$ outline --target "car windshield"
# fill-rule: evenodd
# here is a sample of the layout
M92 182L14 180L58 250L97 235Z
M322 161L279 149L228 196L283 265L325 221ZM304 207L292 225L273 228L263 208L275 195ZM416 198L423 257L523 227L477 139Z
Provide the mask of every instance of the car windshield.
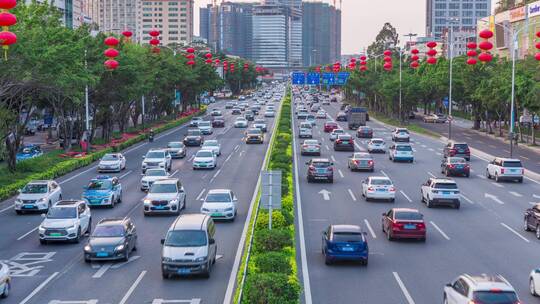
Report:
M183 148L184 146L184 144L179 142L172 142L168 144L167 147L170 148Z
M247 131L248 134L253 135L258 135L263 133L258 129L251 129Z
M236 121L239 122L244 122L247 121L243 118L237 118Z
M265 124L265 121L263 120L257 120L256 119L255 124Z
M522 165L520 161L504 161L503 163L503 167L518 168L522 167Z
M199 122L198 126L201 127L208 127L210 126L210 122L204 121L200 121L202 122Z
M167 184L154 183L151 187L149 193L176 193L177 191L176 184L172 184L166 183Z
M167 174L165 170L161 169L151 169L146 171L145 176L167 176Z
M330 162L312 162L312 165L317 168L325 168L330 166Z
M436 183L434 186L434 188L439 189L458 189L457 184L453 183Z
M462 164L466 163L465 159L461 158L450 158L449 161L451 164Z
M206 198L205 201L206 202L211 202L209 203L216 202L231 202L231 198L229 193L209 193Z
M190 136L200 136L201 134L200 130L196 129L191 129L187 131L187 135Z
M103 156L102 160L107 161L114 161L119 159L118 155L116 154L107 154Z
M332 132L335 134L343 134L344 132L344 130L340 129L336 129Z
M455 143L454 148L460 150L464 150L468 149L468 145L466 144L456 144Z
M199 247L207 245L207 241L206 232L199 230L174 230L168 232L164 245L174 247Z
M88 190L106 190L110 189L112 184L110 180L91 180L87 187Z
M204 146L218 146L218 142L214 141L205 141L203 145Z
M308 115L306 119L307 120L314 120L315 118L315 116L313 115Z
M125 233L124 232L124 227L121 225L98 225L94 230L93 234L92 232L92 237L123 237Z
M392 185L392 182L390 180L386 179L371 179L370 185Z
M480 303L493 304L509 304L518 303L518 298L514 291L475 291L472 298Z
M303 142L305 143L303 144L308 145L318 145L318 141L316 140L307 140Z
M30 194L36 194L47 193L48 189L48 188L47 184L27 184L22 190L21 188L21 193Z
M357 159L362 158L367 158L371 159L371 158L370 154L364 153L354 153L353 158Z
M47 214L47 218L50 219L57 219L76 218L77 216L77 212L76 208L70 207L67 208L63 207L52 207L54 208L50 208Z
M151 158L149 159L156 158L165 158L165 154L164 152L160 152L154 151L156 152L149 152L146 154L146 158Z
M397 147L396 145L396 150L399 151L412 151L412 147L410 146L402 145L398 145Z
M340 135L337 137L341 140L350 140L353 138L349 135Z
M399 212L395 212L394 215L395 219L402 220L421 220L423 219L423 215L418 212L406 211L397 211Z
M211 151L199 151L198 153L197 151L196 157L201 157L208 158L213 157L213 152Z
M361 233L353 232L334 232L333 235L333 239L331 239L335 242L363 242L362 234Z
M397 132L401 134L409 134L408 130L398 130Z

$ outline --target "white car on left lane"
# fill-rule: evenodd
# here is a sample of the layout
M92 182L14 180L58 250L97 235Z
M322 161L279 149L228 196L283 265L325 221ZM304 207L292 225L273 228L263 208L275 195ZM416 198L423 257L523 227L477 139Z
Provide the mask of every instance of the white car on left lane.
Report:
M122 153L108 153L103 156L99 162L98 167L98 172L120 172L120 171L125 169L126 167L126 160Z
M11 288L11 283L10 270L8 265L3 263L0 263L0 298L7 298L10 292Z
M81 237L86 233L91 231L91 212L85 201L79 200L62 200L49 209L44 219L38 228L39 234L39 239L41 244L45 244L49 241L69 241L78 243Z
M38 180L28 183L26 186L19 190L19 194L15 201L14 208L17 214L21 214L28 211L45 211L45 212L57 202L62 199L62 189L54 180Z

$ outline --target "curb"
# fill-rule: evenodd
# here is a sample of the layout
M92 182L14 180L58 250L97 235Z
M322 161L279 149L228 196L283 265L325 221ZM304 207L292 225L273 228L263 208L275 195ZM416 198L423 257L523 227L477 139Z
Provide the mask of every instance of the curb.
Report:
M487 133L472 129L468 129L479 135L481 135L490 138L495 139L499 141L504 143L509 144L509 141L503 138L489 134L486 135L486 134ZM522 143L518 145L520 148L523 148L535 153L540 154L540 148L531 147L523 143Z

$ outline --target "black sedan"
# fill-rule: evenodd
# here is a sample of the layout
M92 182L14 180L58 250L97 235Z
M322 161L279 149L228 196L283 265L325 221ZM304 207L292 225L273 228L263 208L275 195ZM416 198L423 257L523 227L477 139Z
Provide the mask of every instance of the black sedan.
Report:
M183 143L187 146L201 146L203 143L203 137L201 131L198 129L188 129L187 133L183 141Z
M96 260L119 260L128 261L130 253L136 250L137 239L137 235L135 226L129 218L112 218L101 220L94 230L88 242L84 247L84 258L85 262L90 262Z
M212 121L212 127L215 128L220 128L225 127L225 119L224 121L223 117L215 117Z
M373 138L373 129L370 127L366 126L362 126L358 128L357 133L357 137L360 138Z
M341 134L343 135L338 135L337 139L334 142L334 150L337 151L353 151L354 153L355 148L354 143L354 139L351 135L347 134Z

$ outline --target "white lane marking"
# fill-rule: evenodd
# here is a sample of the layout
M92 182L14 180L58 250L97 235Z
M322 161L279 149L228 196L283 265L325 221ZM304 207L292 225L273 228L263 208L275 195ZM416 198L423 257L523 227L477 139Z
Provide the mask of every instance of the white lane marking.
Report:
M7 207L1 210L0 209L0 213L2 213L12 208L14 208L14 205L11 205Z
M325 201L330 200L330 196L331 192L325 189L323 189L317 193L321 194L323 197L323 198Z
M397 272L393 272L393 275L398 284L408 303L409 304L415 304L415 303L410 294L406 288L404 284L400 278L398 273Z
M140 273L140 274L124 296L119 303L119 304L123 304L127 303L128 298L129 298L144 276L147 272L146 270L145 270Z
M338 169L338 172L341 178L344 178L344 175L340 169Z
M483 197L491 199L501 205L504 205L504 202L501 200L495 195L493 195L489 193L485 193Z
M450 239L443 230L432 221L429 222L433 225L433 226L445 239L450 240Z
M36 227L24 234L18 238L16 239L19 240L20 240L24 238L35 231L40 227L38 226L36 226Z
M176 170L169 176L173 177L172 176L176 175L179 171L180 170Z
M239 145L236 145L234 149L234 151L237 151L239 149Z
M412 202L412 200L406 195L404 191L400 190L400 192L411 204Z
M435 178L437 177L432 173L428 171L427 173L432 177Z
M521 238L523 240L528 243L530 243L530 241L515 230L506 224L501 222L501 225L509 230L517 236Z
M509 191L510 194L516 197L523 197L523 195L519 193L513 191Z
M531 160L529 158L524 156L521 156L519 157L527 160Z
M226 158L225 162L229 161L232 156L232 154L228 154L230 155Z
M206 190L204 187L196 198L196 200L198 200L202 198L202 196Z
M465 200L471 204L474 204L474 202L468 198L463 194L459 195Z
M348 189L348 191L350 195L354 202L355 201L357 200L352 190L350 189Z
M428 148L429 151L433 152L436 151L432 148Z
M423 144L421 145L423 148L427 148L427 146Z
M438 152L436 152L436 155L441 156L442 156L442 153Z
M336 162L336 160L333 154L332 156L331 154L331 158L333 162Z
M132 170L130 170L124 174L120 176L119 175L119 179L121 179L125 177L131 173L132 173Z
M245 151L243 150L239 153L239 158L241 158L244 152L245 154Z
M535 198L540 199L540 195L533 194L532 196Z
M97 164L96 166L93 166L83 171L78 173L78 174L72 176L65 180L58 182L60 185L72 180L83 174L87 173L88 172L96 169L97 168Z
M483 179L487 179L487 177L483 175L479 174L475 175L479 178Z
M367 219L364 219L364 222L367 228L371 235L374 239L377 238L376 235L369 222Z
M325 145L325 147L329 152L330 150L330 149L328 145Z
M388 178L390 177L382 170L380 170L381 173Z
M529 202L530 205L534 205L538 204L538 202Z
M188 161L192 161L194 159L195 155L191 155L191 156L188 160Z
M34 296L42 289L52 280L59 274L59 272L55 272L52 274L44 281L37 287L26 297L20 302L18 303L21 304L25 304L29 302L33 296Z
M99 268L99 270L91 277L94 278L101 278L105 273L112 265L112 263L107 263L103 265Z
M500 188L504 188L504 186L496 182L492 182L493 185Z
M220 168L214 175L212 178L213 179L214 179L220 174L221 170Z

